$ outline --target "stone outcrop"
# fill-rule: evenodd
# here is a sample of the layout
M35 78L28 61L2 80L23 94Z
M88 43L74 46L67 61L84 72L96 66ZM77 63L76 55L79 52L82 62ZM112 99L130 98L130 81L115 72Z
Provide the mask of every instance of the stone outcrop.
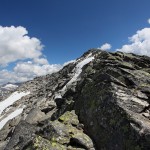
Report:
M63 69L58 72L53 74L35 78L35 79L22 84L17 90L21 92L24 91L30 91L30 94L23 97L12 105L10 109L12 111L20 105L25 105L24 110L20 115L7 122L7 123L0 132L0 149L5 150L69 150L150 150L150 66L150 58L146 56L140 56L133 54L128 54L120 52L113 53L92 49L72 63L66 65Z
M79 81L77 88L77 92L75 104L75 108L76 112L79 117L80 121L84 124L88 134L90 135L95 142L97 149L119 150L122 149L134 150L145 149L150 149L149 137L150 133L150 122L149 118L150 116L149 112L150 92L150 58L143 56L138 56L131 54L125 54L120 52L112 53L103 52L96 56L98 57L82 72L83 80ZM88 115L88 119L84 117Z

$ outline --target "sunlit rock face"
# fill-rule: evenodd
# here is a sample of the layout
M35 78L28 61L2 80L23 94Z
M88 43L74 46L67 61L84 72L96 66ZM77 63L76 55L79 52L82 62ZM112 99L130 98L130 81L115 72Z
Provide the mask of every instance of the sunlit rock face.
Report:
M120 52L112 53L95 49L91 49L85 53L75 61L67 65L61 70L59 72L35 78L34 80L23 83L13 91L0 101L0 123L1 127L0 134L0 150L34 150L41 150L45 149L54 150L126 150L146 150L150 149L150 115L149 111L150 107L150 58L145 56L140 56L132 54L128 54Z

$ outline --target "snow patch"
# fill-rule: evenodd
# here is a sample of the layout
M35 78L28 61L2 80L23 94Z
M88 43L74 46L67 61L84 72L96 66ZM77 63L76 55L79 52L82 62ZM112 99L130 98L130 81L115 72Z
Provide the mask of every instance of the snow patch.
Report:
M91 57L87 58L77 64L75 68L74 75L70 81L63 87L62 91L65 91L67 87L68 86L72 84L72 83L76 81L80 74L81 74L82 70L83 67L94 59L94 57Z
M61 93L56 93L54 97L56 98L54 99L61 98L62 98Z
M16 109L15 111L10 114L5 118L1 121L0 122L0 131L8 121L16 117L21 114L25 106L24 107Z
M62 98L62 97L65 93L68 86L69 86L78 79L79 75L81 74L82 70L83 67L94 59L94 55L93 57L92 54L89 54L86 58L77 64L74 70L74 75L70 81L56 94L55 98Z
M20 92L20 94L17 90L16 92L12 93L8 98L1 102L0 103L0 114L8 107L10 106L17 101L22 98L22 97L27 95L31 93L29 92Z

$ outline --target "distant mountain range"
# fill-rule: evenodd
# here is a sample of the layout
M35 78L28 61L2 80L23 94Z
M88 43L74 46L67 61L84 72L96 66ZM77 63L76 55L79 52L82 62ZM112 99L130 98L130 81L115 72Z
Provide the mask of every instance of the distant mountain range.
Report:
M22 84L20 83L8 83L6 84L0 85L0 101L5 97L12 92Z

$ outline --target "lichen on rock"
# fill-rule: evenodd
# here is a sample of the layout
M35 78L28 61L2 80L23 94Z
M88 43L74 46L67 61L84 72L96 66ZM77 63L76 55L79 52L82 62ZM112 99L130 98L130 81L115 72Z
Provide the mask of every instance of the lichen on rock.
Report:
M16 118L10 120L0 132L0 148L4 150L68 150L146 150L150 150L150 58L145 56L141 56L119 52L112 53L95 49L91 49L75 61L67 65L61 70L59 72L44 76L35 78L34 80L23 83L17 90L22 91L30 90L30 95L23 98L13 105L13 109L20 105L26 105L22 114ZM88 57L91 59L87 61ZM17 123L14 122L17 119Z

